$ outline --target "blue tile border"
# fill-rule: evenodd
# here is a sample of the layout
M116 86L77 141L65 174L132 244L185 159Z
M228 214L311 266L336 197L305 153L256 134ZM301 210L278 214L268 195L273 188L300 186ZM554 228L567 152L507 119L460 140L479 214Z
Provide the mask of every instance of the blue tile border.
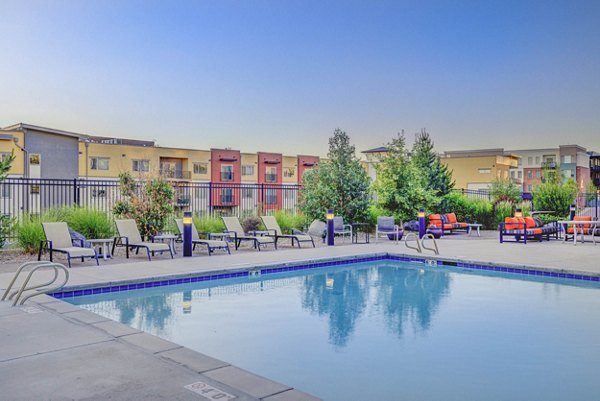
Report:
M448 266L462 269L492 271L522 275L558 278L586 281L600 282L600 276L592 276L574 273L566 273L542 270L481 264L429 258L424 258L390 254L380 255L321 261L320 262L312 261L308 263L300 263L287 266L275 267L255 268L248 270L228 273L212 274L180 278L150 281L138 283L124 284L94 288L76 289L48 294L57 299L72 298L82 296L118 292L157 287L192 283L206 281L212 281L250 276L250 270L254 271L259 270L261 275L265 275L343 265L348 265L373 261L391 260L398 261L424 263L433 260L438 267Z

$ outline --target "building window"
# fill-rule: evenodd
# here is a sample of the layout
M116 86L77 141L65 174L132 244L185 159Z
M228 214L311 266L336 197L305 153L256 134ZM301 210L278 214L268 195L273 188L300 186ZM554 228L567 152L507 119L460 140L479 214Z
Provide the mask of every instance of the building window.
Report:
M221 181L232 181L233 179L233 165L221 165Z
M510 174L511 178L515 178L515 176L516 172L514 170L510 172Z
M518 171L518 178L521 179L522 179L523 175L523 172L522 171Z
M570 155L566 155L562 156L562 163L566 164L571 163L572 163L572 156Z
M250 176L254 175L254 165L242 165L241 168L241 175L244 176Z
M132 160L132 170L136 172L149 172L149 160Z
M3 161L9 158L12 154L11 152L0 152L0 160Z
M535 158L535 164L538 165L540 164L540 158L541 157L537 156Z
M518 160L518 166L522 166L522 160L520 157Z
M564 179L567 179L575 177L571 170L563 170L562 174L563 174Z
M0 182L0 197L5 198L10 198L11 194L10 186L9 183L5 182Z
M109 170L109 160L111 159L104 157L90 157L90 169L93 170Z
M533 157L528 157L528 163L526 164L531 165L533 164Z
M265 177L265 182L269 183L273 183L277 182L277 168L275 167L268 167L266 168Z
M532 191L532 186L533 185L529 184L527 186L527 191L530 192Z
M276 190L277 189L269 188L265 190L265 203L269 205L272 205L277 203L277 194Z
M533 172L530 170L528 170L527 173L527 177L528 179L532 179L533 177Z
M491 168L479 168L478 170L480 174L490 174L491 172Z
M221 204L227 205L228 204L233 204L233 189L231 188L221 188L220 195Z
M283 176L286 178L293 178L295 175L295 168L291 167L287 168L284 168L283 172Z
M193 163L193 174L207 174L208 172L208 164L206 163L200 162L197 162Z
M536 171L535 175L537 179L540 179L541 177L541 171L537 170L539 171Z

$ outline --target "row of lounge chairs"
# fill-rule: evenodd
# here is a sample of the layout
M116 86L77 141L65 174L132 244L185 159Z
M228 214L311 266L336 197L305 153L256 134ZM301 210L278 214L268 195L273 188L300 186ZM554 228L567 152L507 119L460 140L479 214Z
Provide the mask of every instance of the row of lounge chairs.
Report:
M261 216L266 231L246 233L236 217L222 217L226 230L222 233L218 233L231 239L237 251L243 241L251 241L254 247L260 251L262 247L272 245L276 250L279 239L291 239L291 245L300 248L302 243L311 243L314 248L316 246L312 237L301 232L295 231L291 234L284 234L274 216ZM41 223L46 239L41 241L38 253L38 260L41 260L41 253L48 250L50 261L53 261L54 252L65 254L70 268L72 259L80 258L83 262L86 258L94 258L98 266L98 254L95 249L85 246L85 239L77 240L78 246L74 245L67 223L61 222L54 222L50 223ZM173 247L165 243L144 241L134 219L120 219L115 222L118 235L112 239L112 255L118 247L125 248L126 255L129 259L129 251L135 251L137 255L141 249L146 251L148 260L157 252L163 253L168 252L173 259ZM192 249L195 250L197 245L206 246L209 256L216 250L222 250L230 254L229 242L222 240L218 240L210 238L202 239L196 227L192 224ZM184 229L183 219L174 219L181 235Z

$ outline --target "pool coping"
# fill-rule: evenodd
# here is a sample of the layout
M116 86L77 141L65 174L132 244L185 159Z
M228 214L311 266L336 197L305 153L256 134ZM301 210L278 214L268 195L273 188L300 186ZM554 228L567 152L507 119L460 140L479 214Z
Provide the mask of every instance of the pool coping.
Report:
M378 260L394 260L423 263L429 263L439 266L447 266L470 270L491 271L512 274L517 278L521 276L530 276L546 277L593 282L600 282L600 273L585 272L568 269L551 268L542 266L522 264L485 262L461 259L456 257L445 257L424 255L420 256L409 255L401 252L374 252L365 254L307 259L303 261L260 263L242 266L235 266L209 271L195 271L183 273L168 274L134 279L128 279L90 283L63 287L61 291L48 294L56 299L63 299L76 297L134 290L140 289L218 280L268 275L276 273L305 270L311 270L316 268L359 263Z

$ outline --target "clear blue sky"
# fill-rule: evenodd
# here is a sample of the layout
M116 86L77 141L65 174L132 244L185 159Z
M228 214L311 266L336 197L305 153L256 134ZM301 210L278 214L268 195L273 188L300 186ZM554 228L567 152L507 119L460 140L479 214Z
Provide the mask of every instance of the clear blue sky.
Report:
M228 146L246 151L281 151L285 153L326 154L327 138L337 126L349 133L358 150L379 146L404 129L412 143L412 134L424 126L431 134L439 150L497 147L510 149L576 143L600 152L600 1L338 1L113 1L103 0L53 1L1 0L0 5L0 126L22 122L93 134L157 140L163 146L204 148Z

